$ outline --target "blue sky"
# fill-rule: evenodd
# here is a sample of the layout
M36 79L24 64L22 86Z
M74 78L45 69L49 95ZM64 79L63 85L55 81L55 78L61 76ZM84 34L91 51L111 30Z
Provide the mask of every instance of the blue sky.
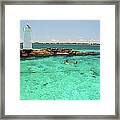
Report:
M59 42L74 41L80 41L81 39L84 40L88 40L93 39L97 41L100 41L100 21L98 20L21 20L20 23L20 39L23 40L24 36L23 28L25 27L26 23L27 23L31 26L32 30L31 34L32 40L33 42L37 41L42 42L49 42L58 40Z

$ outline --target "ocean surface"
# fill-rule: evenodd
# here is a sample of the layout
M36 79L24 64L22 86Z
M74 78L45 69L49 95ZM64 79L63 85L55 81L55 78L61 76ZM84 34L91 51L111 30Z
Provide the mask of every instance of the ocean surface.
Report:
M86 56L73 56L69 57L65 56L59 56L41 57L37 57L25 58L20 60L20 99L23 100L99 100L100 98L100 55L90 55ZM34 44L32 49L53 48L71 48L75 50L86 51L93 51L100 52L100 46L98 45L90 45L70 44ZM64 63L65 60L68 60L68 63ZM73 64L76 62L77 60L77 64Z
M97 45L82 44L41 44L35 43L33 44L32 45L33 50L34 49L38 49L51 48L70 48L74 50L100 50L100 45L95 44ZM21 50L23 48L23 44L21 42L20 46Z

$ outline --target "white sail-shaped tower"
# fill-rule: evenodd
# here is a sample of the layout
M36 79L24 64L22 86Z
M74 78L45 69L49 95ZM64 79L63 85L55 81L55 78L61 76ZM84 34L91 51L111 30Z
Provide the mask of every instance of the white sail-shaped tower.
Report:
M27 49L28 50L32 49L31 35L32 30L30 25L27 24L24 28L24 38L23 45L23 49Z

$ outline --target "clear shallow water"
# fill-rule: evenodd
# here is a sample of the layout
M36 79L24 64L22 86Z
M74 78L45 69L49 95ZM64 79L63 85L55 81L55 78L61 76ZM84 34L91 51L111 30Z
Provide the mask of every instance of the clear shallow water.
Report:
M101 56L98 55L94 56L75 56L69 57L61 56L41 57L34 58L28 59L21 59L20 64L20 99L23 100L99 100L100 98L100 57ZM65 59L69 60L69 64L64 64L64 60L67 60ZM73 64L74 60L78 62L78 64ZM91 51L91 49L87 50L85 51ZM96 51L96 49L93 49L93 51Z

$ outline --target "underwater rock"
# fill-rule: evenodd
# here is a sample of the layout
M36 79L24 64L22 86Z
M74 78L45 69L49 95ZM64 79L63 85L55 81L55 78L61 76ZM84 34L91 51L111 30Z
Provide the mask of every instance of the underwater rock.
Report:
M92 77L96 78L97 77L93 75Z
M81 75L85 73L80 73Z
M45 86L49 83L44 83L43 86Z

